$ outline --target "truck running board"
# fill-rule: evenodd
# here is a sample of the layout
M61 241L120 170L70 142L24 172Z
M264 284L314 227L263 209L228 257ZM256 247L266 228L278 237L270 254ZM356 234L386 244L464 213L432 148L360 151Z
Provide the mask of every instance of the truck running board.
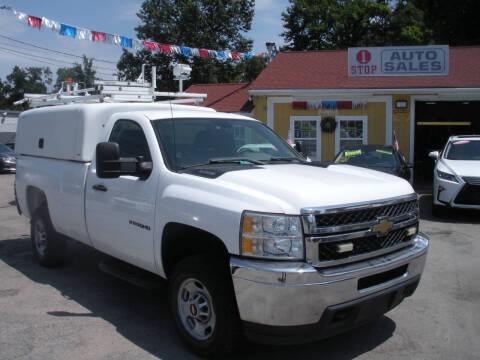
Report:
M99 266L100 270L110 275L114 276L132 284L148 290L156 290L165 287L166 282L160 277L152 273L111 257L100 261Z

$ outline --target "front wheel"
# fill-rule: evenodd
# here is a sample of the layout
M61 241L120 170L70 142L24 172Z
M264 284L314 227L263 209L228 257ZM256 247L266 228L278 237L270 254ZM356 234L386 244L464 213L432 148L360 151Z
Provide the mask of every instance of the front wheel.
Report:
M240 337L239 319L231 281L228 276L228 272L222 264L207 256L198 255L190 257L180 262L175 268L169 287L169 300L171 312L178 332L183 340L198 354L204 356L221 356L232 351L235 347Z

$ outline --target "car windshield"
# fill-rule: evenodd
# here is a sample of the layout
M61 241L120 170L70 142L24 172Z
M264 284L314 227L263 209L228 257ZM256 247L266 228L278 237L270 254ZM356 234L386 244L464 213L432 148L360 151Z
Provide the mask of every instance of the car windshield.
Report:
M373 167L386 167L393 168L396 164L392 149L385 148L365 147L361 147L357 148L353 148L342 150L337 156L334 163L339 163L358 166Z
M283 140L271 130L260 122L244 120L208 118L178 118L174 119L167 119L153 120L152 124L155 129L166 160L172 169L179 170L194 166L221 163L256 164L270 163L275 164L289 162L304 162L305 160L301 157Z
M449 142L446 148L444 158L451 160L480 160L480 140L457 140Z
M1 153L13 156L15 155L14 151L9 147L3 144L0 144L0 153Z

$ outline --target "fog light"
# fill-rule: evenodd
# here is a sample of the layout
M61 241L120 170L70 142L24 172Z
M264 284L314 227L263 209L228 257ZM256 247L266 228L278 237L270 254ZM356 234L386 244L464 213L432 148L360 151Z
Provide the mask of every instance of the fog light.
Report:
M413 226L413 227L408 228L406 231L407 236L411 236L417 234L418 231L417 226Z

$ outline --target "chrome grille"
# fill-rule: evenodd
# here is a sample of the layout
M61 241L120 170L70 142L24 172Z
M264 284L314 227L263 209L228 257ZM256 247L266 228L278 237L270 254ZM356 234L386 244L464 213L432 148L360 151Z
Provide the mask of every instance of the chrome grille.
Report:
M343 207L315 208L302 209L302 215L304 230L306 237L306 249L307 261L318 267L335 266L341 264L362 260L388 253L412 244L413 236L406 231L415 226L418 230L418 219L419 215L418 200L416 194L412 195L368 203L354 204L347 205Z
M388 205L366 209L351 211L329 214L316 215L315 218L316 227L319 228L335 226L348 225L355 223L359 223L375 221L379 217L389 217L387 218L402 216L416 211L417 207L417 199L414 200Z
M325 243L319 243L318 247L319 253L318 261L329 261L349 258L355 256L378 251L384 249L391 248L410 241L411 237L407 235L405 228L392 231L385 236L379 237L376 235L372 235L351 240L353 244L353 251L346 253L338 253L336 250L337 242Z
M464 181L468 184L473 185L480 185L480 177L463 177Z

